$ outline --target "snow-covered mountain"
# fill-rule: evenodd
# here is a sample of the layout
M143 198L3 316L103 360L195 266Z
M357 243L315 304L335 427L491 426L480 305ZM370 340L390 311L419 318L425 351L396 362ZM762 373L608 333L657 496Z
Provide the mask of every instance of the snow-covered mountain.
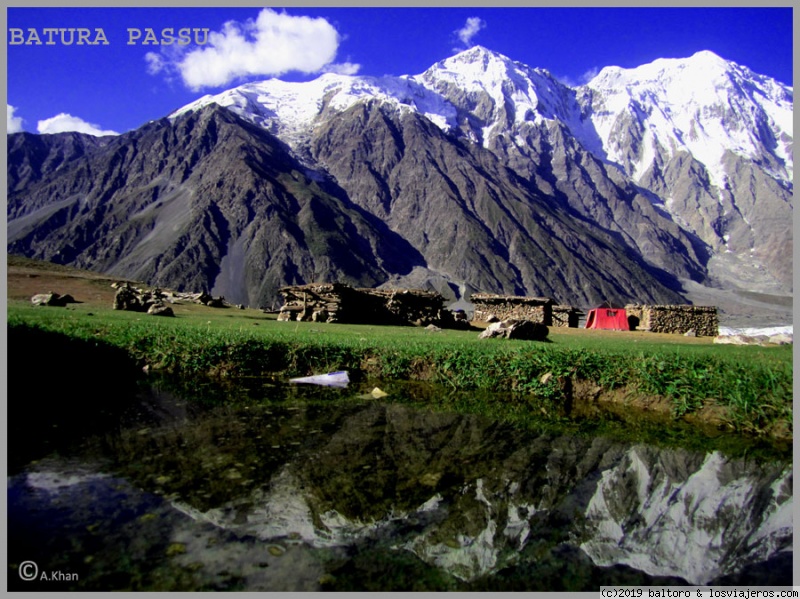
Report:
M436 64L420 75L376 78L372 77L326 74L310 82L291 83L273 79L243 85L215 95L207 95L174 112L172 118L212 103L225 107L280 136L296 149L300 149L314 127L319 125L334 112L343 112L360 101L377 100L387 103L399 111L412 111L423 115L446 132L461 130L474 140L487 145L492 130L500 131L513 125L529 121L539 123L542 119L563 120L569 109L576 113L575 93L541 69L532 69L482 47L477 46ZM477 131L469 129L478 125Z
M546 192L561 192L571 207L623 237L653 263L679 276L712 285L781 294L791 293L793 154L792 88L703 50L686 59L661 59L634 69L606 67L586 85L574 88L562 84L545 70L529 67L478 45L437 63L420 75L376 78L327 74L309 83L287 83L275 80L246 85L203 98L178 111L176 115L215 102L272 131L306 159L313 131L331 118L358 103L377 100L399 112L413 111L427 118L445 132L465 138L495 152L518 173ZM640 230L652 226L674 238L674 224L691 237L704 271L665 256L653 235ZM622 188L623 196L643 195L670 223L648 216L646 224L625 205L608 205L609 187ZM569 167L548 168L564 156L591 182L591 192L563 184L570 176ZM680 254L686 253L687 241L678 243Z
M729 152L747 159L765 162L764 170L780 182L791 186L793 169L793 93L791 89L770 78L756 74L747 68L724 60L710 51L702 51L687 59L661 59L635 69L606 67L580 91L583 104L591 107L590 120L602 143L602 148L593 150L604 153L606 159L621 165L627 174L637 181L642 180L646 171L667 161L680 152L688 152L707 169L711 185L724 190L728 177L725 165L725 154ZM625 139L629 125L625 115L636 116L641 138L633 148Z
M595 137L578 136L598 155L619 166L636 184L651 191L675 221L710 247L709 273L718 284L775 292L791 292L793 157L793 89L708 52L700 52L685 60L663 59L635 69L605 68L585 87L578 91L580 101L587 111ZM592 139L601 141L598 146L591 146Z
M793 89L705 51L685 59L664 59L633 69L607 67L585 86L568 87L546 72L477 46L439 62L417 75L367 77L327 74L308 82L261 81L203 97L165 118L100 144L74 136L9 136L9 251L142 279L170 287L204 287L237 303L270 306L282 284L334 279L360 286L424 287L455 301L476 291L552 297L559 302L588 307L601 301L720 304L725 325L785 325L791 311L793 220ZM745 320L725 319L744 304L765 299L778 307L771 317L760 306L745 305Z
M402 109L417 111L448 132L460 128L488 148L492 134L499 135L507 129L549 120L563 122L586 149L617 165L636 181L659 160L685 150L706 168L713 184L723 188L726 182L723 160L726 151L754 160L768 160L767 173L791 186L793 169L793 88L724 59L707 50L686 59L661 59L634 69L606 66L588 84L573 89L561 83L544 69L532 68L479 45L437 63L420 75L381 78L327 74L307 83L290 83L275 79L240 86L215 95L207 95L173 113L173 117L214 102L298 143L305 133L333 110L341 112L358 102L376 98ZM625 135L633 120L643 136L632 149ZM475 131L468 128L476 124L482 125Z
M214 103L229 109L250 121L261 126L277 136L301 155L311 139L314 129L322 125L329 116L345 111L361 101L376 100L388 104L399 111L418 112L446 130L455 127L456 111L444 98L428 90L413 78L395 77L376 78L341 75L329 73L309 82L291 83L276 79L246 84L215 95L207 95L173 113L172 118Z

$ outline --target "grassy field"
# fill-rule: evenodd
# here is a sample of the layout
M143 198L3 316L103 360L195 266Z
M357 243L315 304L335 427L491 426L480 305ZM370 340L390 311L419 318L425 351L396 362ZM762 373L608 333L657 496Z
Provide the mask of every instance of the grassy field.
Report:
M19 260L8 264L8 324L10 332L45 331L124 350L139 367L187 377L209 377L216 380L256 376L278 379L347 369L354 381L423 381L453 389L508 393L518 398L520 409L560 415L580 404L603 404L668 413L671 418L694 419L725 428L789 439L792 434L792 346L769 347L714 345L711 339L641 332L619 332L551 328L549 343L478 339L478 331L429 331L422 328L283 322L258 310L208 307L192 304L174 305L175 319L111 310L114 291L106 277ZM64 308L31 306L31 295L51 290L70 294L81 302Z

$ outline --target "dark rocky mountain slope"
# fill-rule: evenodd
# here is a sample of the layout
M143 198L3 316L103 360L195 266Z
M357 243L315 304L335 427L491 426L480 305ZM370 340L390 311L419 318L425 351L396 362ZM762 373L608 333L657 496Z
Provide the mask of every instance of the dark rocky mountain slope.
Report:
M352 204L340 191L312 180L273 136L221 108L213 107L174 121L164 119L113 139L101 151L88 153L49 173L22 191L9 190L8 213L9 252L118 275L177 289L211 290L233 301L255 305L275 302L279 285L327 279L363 286L379 285L392 273L405 273L424 259L417 251L380 221ZM45 144L62 144L61 135L41 137ZM10 135L10 145L20 143Z
M355 106L317 131L312 152L328 173L304 168L273 135L216 105L169 120L158 121L100 144L74 134L47 136L9 135L9 170L20 174L31 161L24 147L33 141L51 155L70 143L83 148L48 169L45 160L36 161L41 174L26 180L19 174L8 193L8 252L147 281L152 284L181 289L207 289L240 304L272 305L280 285L321 281L339 281L361 286L413 281L413 273L439 273L442 291L454 299L463 289L549 296L561 302L588 305L602 301L680 301L673 277L649 264L608 232L537 190L502 164L493 153L446 134L418 114L398 114L375 102Z

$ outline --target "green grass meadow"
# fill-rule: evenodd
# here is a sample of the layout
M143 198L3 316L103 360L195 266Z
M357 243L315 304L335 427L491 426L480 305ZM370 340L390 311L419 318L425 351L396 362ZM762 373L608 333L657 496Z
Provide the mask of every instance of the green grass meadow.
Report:
M23 332L32 328L123 350L140 367L184 377L198 377L218 380L263 377L281 379L346 369L354 381L421 381L452 389L504 393L525 399L522 405L542 412L557 410L572 397L574 384L589 384L601 393L656 397L669 403L672 418L680 418L713 406L725 410L727 424L740 431L754 433L780 429L783 436L791 436L792 410L792 346L746 346L714 345L711 340L636 332L624 333L551 328L549 343L478 339L478 330L429 331L424 328L283 322L259 311L189 305L175 306L176 318L157 317L87 304L73 304L65 308L32 306L28 301L8 300L8 329Z

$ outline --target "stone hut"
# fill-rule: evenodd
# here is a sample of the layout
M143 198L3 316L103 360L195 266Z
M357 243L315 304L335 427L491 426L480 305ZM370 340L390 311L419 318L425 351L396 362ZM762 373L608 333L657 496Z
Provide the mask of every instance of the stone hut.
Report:
M553 300L548 298L500 295L479 293L471 295L469 299L474 305L474 320L486 322L493 316L500 320L517 319L528 320L548 326L553 326Z
M284 298L284 304L279 311L278 320L289 321L335 322L355 324L409 325L424 326L431 324L439 326L451 326L454 322L454 316L444 308L444 297L437 293L413 289L387 289L355 288L339 283L315 283L303 285L288 286L278 289Z
M693 331L695 335L716 337L719 331L717 306L671 305L627 305L625 308L627 312L631 330L635 329L653 332L683 334Z
M336 322L349 322L358 315L352 315L347 312L365 308L369 311L376 309L375 305L363 306L367 299L359 297L354 288L347 285L335 283L314 283L310 284L281 287L279 291L284 298L284 304L280 309L277 320L290 321Z

